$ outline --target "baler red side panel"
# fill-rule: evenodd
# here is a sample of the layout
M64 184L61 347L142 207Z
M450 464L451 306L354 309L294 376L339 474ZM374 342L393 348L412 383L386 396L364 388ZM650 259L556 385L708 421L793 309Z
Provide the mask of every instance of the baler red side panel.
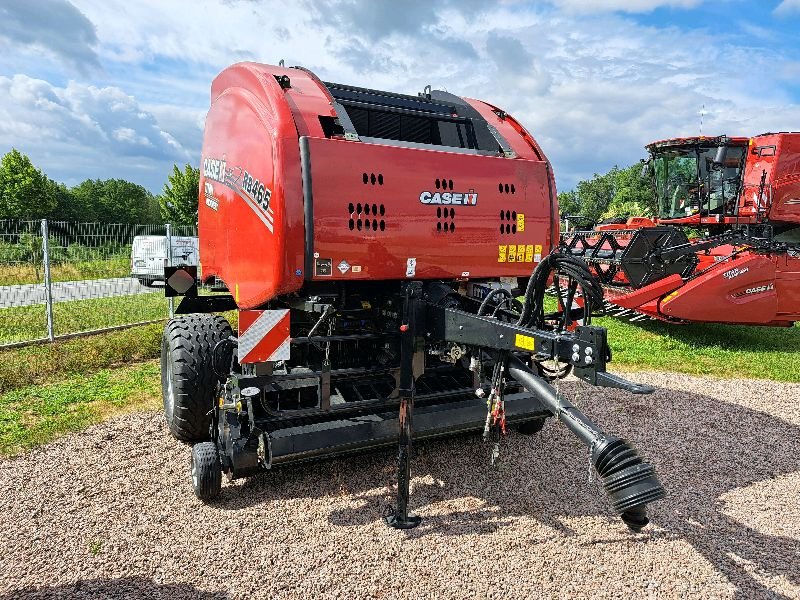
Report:
M272 75L264 73L257 65L241 64L228 68L216 79L212 88L212 105L207 117L201 163L199 216L200 258L204 279L215 275L224 281L233 294L240 308L254 308L278 295L298 290L303 282L303 204L300 177L299 142L292 115L282 90Z
M330 139L309 139L314 211L314 258L331 266L318 272L313 279L421 279L473 277L529 276L537 261L548 252L549 206L549 182L545 162L494 157ZM425 204L420 199L445 194L476 194L476 202L462 198L464 204Z

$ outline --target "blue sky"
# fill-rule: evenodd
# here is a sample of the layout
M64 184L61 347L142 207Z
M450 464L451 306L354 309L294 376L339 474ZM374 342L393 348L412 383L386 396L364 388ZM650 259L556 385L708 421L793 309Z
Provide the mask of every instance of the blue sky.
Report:
M191 2L160 0L0 0L0 154L16 146L52 177L71 185L88 178L122 177L159 192L173 163L198 163L211 80L224 66L242 60L302 65L315 71L322 79L413 94L426 85L489 101L513 113L535 136L553 162L559 190L569 190L580 178L638 161L648 140L698 133L702 105L705 134L749 135L771 130L800 130L800 0L715 0L570 0L485 2L478 0L305 0L278 2L251 0L198 0Z

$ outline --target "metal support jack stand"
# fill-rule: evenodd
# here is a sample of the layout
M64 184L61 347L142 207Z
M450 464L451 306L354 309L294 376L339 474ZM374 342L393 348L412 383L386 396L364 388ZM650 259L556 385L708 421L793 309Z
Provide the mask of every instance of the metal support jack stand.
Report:
M414 358L416 347L416 331L418 312L418 298L422 288L415 282L409 285L406 293L403 324L401 326L401 360L399 380L399 393L400 397L399 416L398 475L397 500L394 513L385 517L385 522L391 527L398 529L412 529L421 523L421 517L408 513L408 508L410 477L410 457L412 450L414 395L415 391Z

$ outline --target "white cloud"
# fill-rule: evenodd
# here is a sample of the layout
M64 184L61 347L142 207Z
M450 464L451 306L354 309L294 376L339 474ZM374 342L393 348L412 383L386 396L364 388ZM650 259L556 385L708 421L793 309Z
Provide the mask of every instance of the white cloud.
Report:
M782 2L775 8L774 12L780 15L784 15L797 12L800 12L800 0L782 0Z
M24 0L26 1L6 2L0 8L0 46L7 52L29 52L50 54L82 72L100 65L94 49L97 39L94 26L76 7L66 0Z
M640 13L649 12L661 7L687 9L696 7L701 4L702 0L549 0L558 8L577 13L594 13L615 11L633 13ZM794 2L796 0L785 0Z
M72 81L62 88L24 75L0 76L0 98L4 98L0 107L0 149L4 152L12 146L26 153L51 176L72 184L89 177L126 177L139 180L152 186L158 186L165 171L165 164L198 159L194 148L187 150L161 129L155 117L146 111L131 97L118 88L89 86Z

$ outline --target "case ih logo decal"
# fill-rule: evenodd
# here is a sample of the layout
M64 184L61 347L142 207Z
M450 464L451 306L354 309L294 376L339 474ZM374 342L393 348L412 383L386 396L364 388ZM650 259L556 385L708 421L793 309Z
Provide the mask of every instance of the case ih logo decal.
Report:
M228 168L225 159L206 158L203 162L203 174L205 178L218 182L231 189L251 207L272 234L273 230L274 213L270 207L271 192L265 185L243 168L239 167Z
M420 194L419 199L422 204L443 205L461 205L468 206L477 204L478 194L472 189L464 193L456 192L436 192L424 191Z
M748 288L741 292L735 294L735 297L743 297L749 295L762 293L774 290L774 283L770 283L764 285Z

